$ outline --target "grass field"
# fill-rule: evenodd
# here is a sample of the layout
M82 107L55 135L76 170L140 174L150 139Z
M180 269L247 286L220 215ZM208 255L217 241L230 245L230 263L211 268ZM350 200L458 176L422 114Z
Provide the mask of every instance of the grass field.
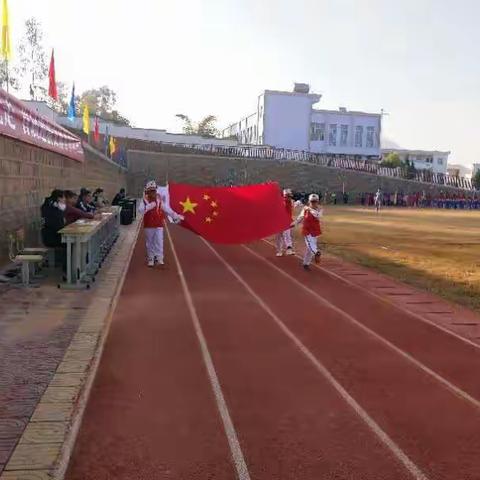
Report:
M449 300L466 305L480 312L480 211L470 211L398 209L384 209L378 215L373 209L338 207L327 207L325 211L324 224L324 233L321 238L326 253L330 253L375 269L405 282L438 294Z

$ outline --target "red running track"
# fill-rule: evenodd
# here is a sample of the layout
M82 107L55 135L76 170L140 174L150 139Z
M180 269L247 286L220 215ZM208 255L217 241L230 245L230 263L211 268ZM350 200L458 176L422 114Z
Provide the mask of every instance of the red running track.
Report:
M316 269L304 273L295 258L276 259L270 247L262 243L247 247L213 247L183 229L171 228L172 244L167 249L168 264L164 271L146 269L142 240L138 242L116 312L67 475L68 480L179 479L349 479L388 480L393 479L480 480L480 383L479 379L480 351Z

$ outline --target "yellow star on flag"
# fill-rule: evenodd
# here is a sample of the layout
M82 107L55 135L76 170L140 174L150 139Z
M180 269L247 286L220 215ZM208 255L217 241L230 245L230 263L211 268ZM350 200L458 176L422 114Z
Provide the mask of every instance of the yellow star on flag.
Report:
M206 194L203 196L204 201L205 200L206 201L210 200L210 196Z
M218 205L216 201L212 201L211 203L211 207L216 208Z
M211 223L212 222L212 218L210 217L206 217L205 221L207 222L205 223Z
M183 208L183 214L187 213L191 212L189 213L195 214L195 209L198 205L198 204L191 201L189 197L188 196L184 202L179 202L180 204Z

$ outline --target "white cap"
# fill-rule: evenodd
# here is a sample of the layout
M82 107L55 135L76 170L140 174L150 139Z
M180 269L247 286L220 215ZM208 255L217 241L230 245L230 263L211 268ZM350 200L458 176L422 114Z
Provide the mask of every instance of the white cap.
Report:
M290 195L292 195L292 190L290 189L284 189L283 191L283 195L285 196Z
M155 181L148 181L145 187L145 191L150 190L155 190L157 189L157 185Z
M319 200L319 196L316 194L310 194L309 197L309 202L316 202L314 201L318 202Z

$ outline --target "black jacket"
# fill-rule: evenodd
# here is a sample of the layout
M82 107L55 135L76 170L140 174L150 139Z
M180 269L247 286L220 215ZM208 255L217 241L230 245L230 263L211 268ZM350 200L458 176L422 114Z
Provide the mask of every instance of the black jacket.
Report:
M114 206L118 206L120 202L124 200L125 198L125 194L121 193L117 193L114 198L112 202L113 207Z
M41 208L41 216L43 221L42 234L42 238L43 242L46 247L57 247L61 246L61 235L57 232L65 226L64 212L62 212L50 198L46 198Z

